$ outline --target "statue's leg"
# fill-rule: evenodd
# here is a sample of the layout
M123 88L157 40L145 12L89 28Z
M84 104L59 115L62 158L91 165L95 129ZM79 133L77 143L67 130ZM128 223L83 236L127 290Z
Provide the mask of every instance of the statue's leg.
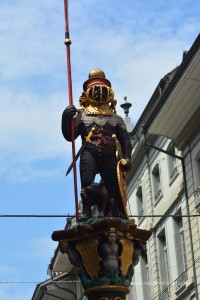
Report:
M117 173L117 159L114 157L110 157L106 159L104 158L102 161L102 167L100 171L100 174L104 182L105 186L110 194L112 199L113 197L114 199L114 210L113 212L114 216L119 217L124 217L123 206L121 197L118 184Z
M107 216L113 216L114 214L113 215L114 211L114 206L115 202L114 198L110 198L109 201L108 205Z
M98 169L96 161L94 156L90 151L86 150L84 150L80 158L80 169L81 189L81 194L83 205L83 215L85 219L91 218L92 216L90 199L88 197L85 191L85 188L92 184L98 171Z

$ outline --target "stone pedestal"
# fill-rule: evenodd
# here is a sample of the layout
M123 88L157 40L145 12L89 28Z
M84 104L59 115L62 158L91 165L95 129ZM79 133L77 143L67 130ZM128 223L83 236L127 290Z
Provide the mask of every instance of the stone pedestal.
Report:
M150 231L138 229L133 220L126 220L119 218L103 218L101 219L92 219L80 224L75 228L58 231L55 231L52 235L52 239L59 242L59 246L61 251L68 254L70 261L76 268L85 291L85 294L89 300L125 300L129 290L134 272L134 266L138 263L141 250L151 234Z

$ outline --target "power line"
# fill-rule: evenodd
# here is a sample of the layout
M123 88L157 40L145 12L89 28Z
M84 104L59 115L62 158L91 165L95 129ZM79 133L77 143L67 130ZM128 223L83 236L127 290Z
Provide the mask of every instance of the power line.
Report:
M41 282L36 281L0 281L0 284L38 284L42 282L40 281Z
M0 214L0 218L75 218L75 215L48 215L32 214L25 215L27 214L2 214L1 216ZM200 214L179 215L169 214L157 214L155 215L129 215L130 219L132 217L142 218L161 217L171 217L175 218L190 217L200 217Z
M0 281L0 284L39 284L44 281ZM68 281L64 280L60 281L61 280L55 281L56 280L52 280L48 282L51 283L56 283L54 282L59 283L80 283L80 280L66 280Z
M74 215L47 215L33 214L29 215L23 214L18 214L20 215L14 214L2 214L4 215L0 215L0 218L68 218L66 217L72 218L76 216Z

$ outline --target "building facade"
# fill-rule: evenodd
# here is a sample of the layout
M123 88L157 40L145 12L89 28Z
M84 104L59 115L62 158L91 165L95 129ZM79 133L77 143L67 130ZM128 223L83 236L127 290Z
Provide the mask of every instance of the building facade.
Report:
M200 235L199 231L200 193L200 76L200 37L199 35L190 50L184 54L182 63L179 67L168 74L161 80L139 120L132 132L133 143L132 164L132 170L128 177L128 206L130 214L137 215L136 222L140 228L152 229L152 235L147 244L147 252L141 255L139 264L135 267L133 299L153 300L178 299L184 300L199 299L200 295Z

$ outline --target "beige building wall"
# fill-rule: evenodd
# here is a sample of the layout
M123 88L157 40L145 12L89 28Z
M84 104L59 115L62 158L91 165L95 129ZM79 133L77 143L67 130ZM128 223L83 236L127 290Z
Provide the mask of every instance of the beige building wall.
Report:
M148 264L144 265L141 258L139 263L135 268L134 284L137 298L141 300L156 299L189 299L194 299L194 281L192 263L191 246L188 225L188 217L182 217L178 225L176 220L173 216L182 214L187 215L185 195L183 189L183 178L181 161L177 159L172 161L172 158L166 154L153 149L146 149L143 154L143 157L139 159L140 163L136 161L138 157L137 149L133 150L133 169L128 179L128 203L129 211L131 215L139 215L135 217L138 227L146 229L152 229L152 235L150 239L147 243L147 256ZM196 214L197 212L194 191L195 174L192 170L196 152L200 154L200 144L196 143L193 151L190 155L186 149L186 169L190 208L190 214ZM196 261L200 255L199 222L198 217L192 217L191 221L193 240L194 253ZM154 144L158 147L168 151L172 141L163 137L158 137ZM184 266L181 267L183 253L179 251L181 246L184 246L185 258ZM148 289L146 284L141 284L141 281L144 277L149 279ZM159 176L160 180L159 187L154 182L155 176ZM196 269L199 284L199 275L200 268L197 262ZM175 149L175 154L181 156L181 152ZM148 272L148 276L143 276L144 272ZM165 257L161 255L163 248ZM170 168L173 164L174 171ZM141 201L143 205L143 209L141 209ZM167 270L161 270L167 266ZM141 146L137 143L136 148ZM177 230L177 226L182 226ZM180 245L180 241L185 244ZM184 237L184 241L180 240ZM168 260L164 263L164 259ZM150 216L157 215L154 217Z

